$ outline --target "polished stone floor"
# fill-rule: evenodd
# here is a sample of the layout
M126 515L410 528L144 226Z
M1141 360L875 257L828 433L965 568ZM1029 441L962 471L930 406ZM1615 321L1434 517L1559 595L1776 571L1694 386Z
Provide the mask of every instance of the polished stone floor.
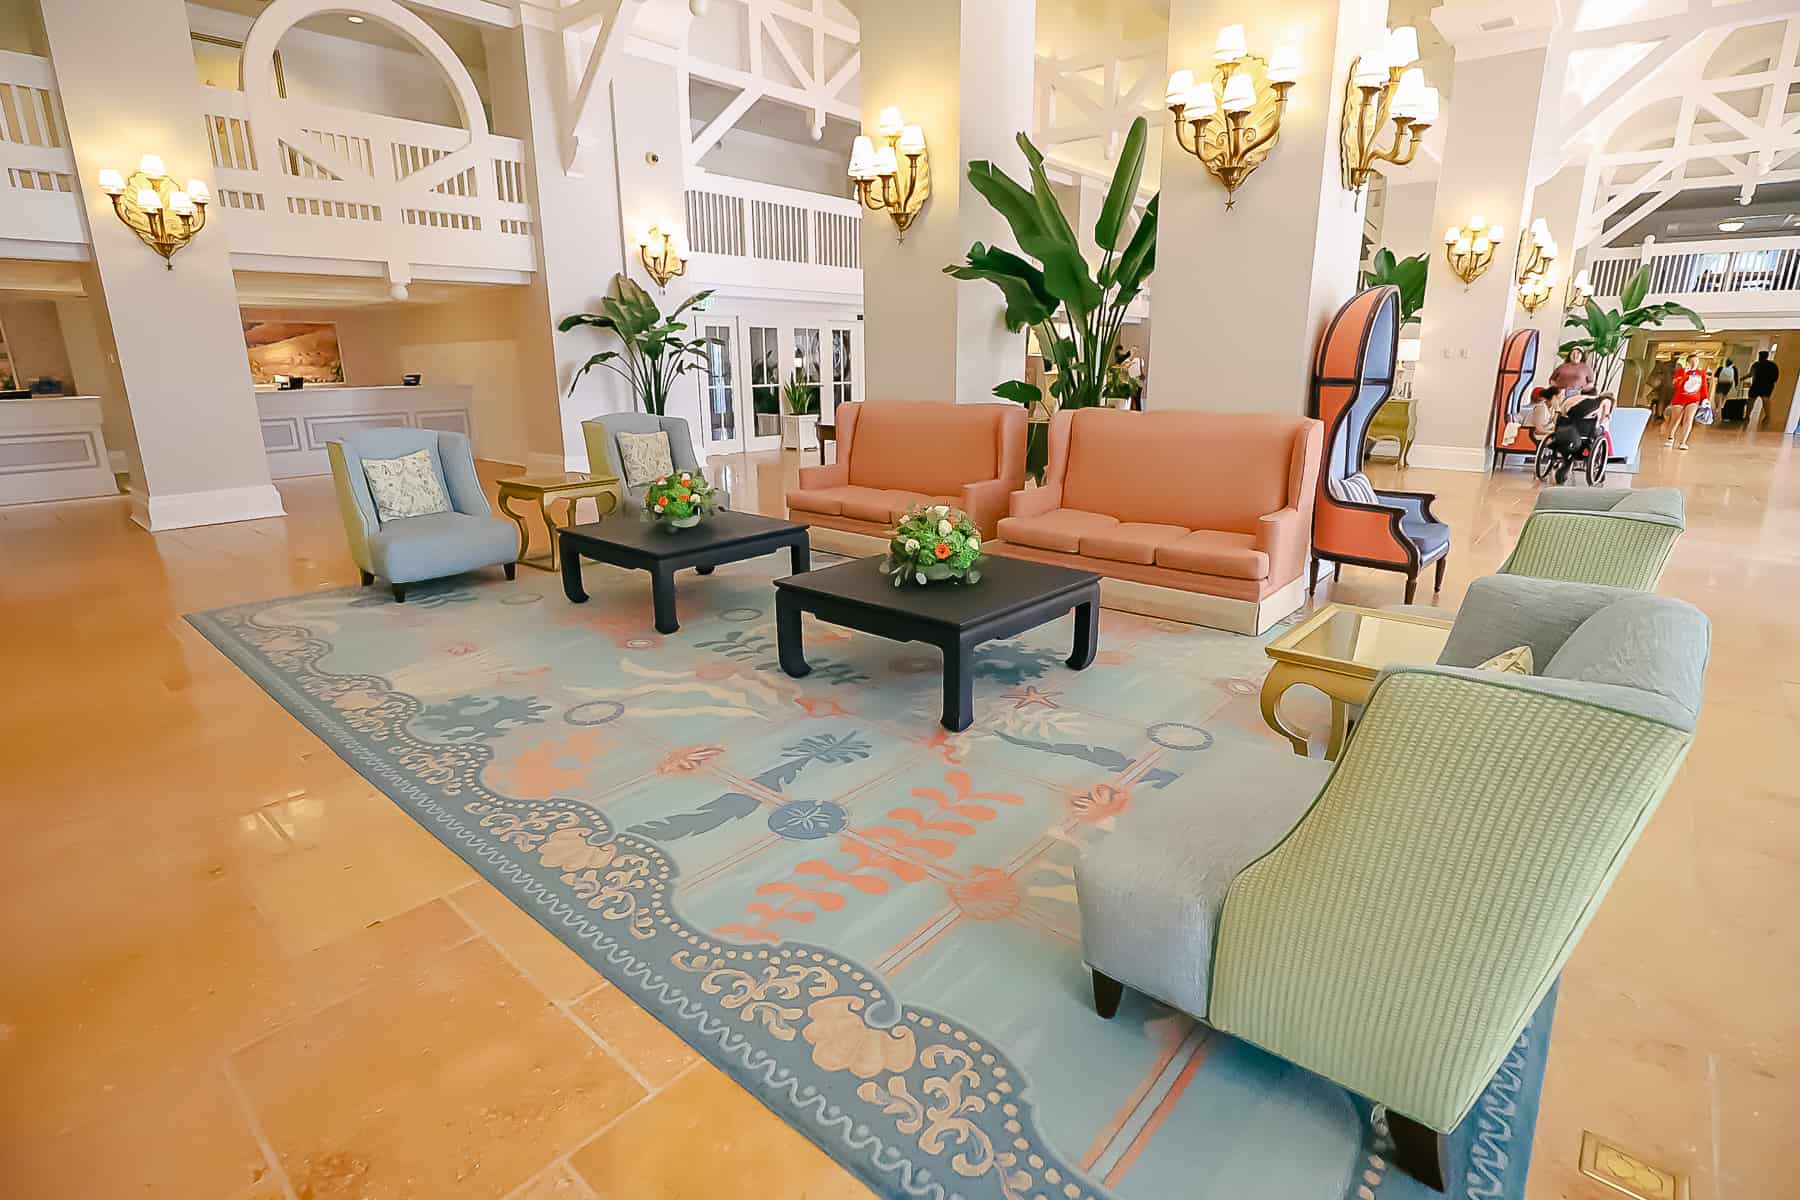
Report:
M0 509L0 642L7 686L0 696L0 932L0 1196L348 1200L455 1197L683 1198L748 1195L818 1200L867 1192L616 992L330 753L181 621L186 611L355 582L326 479L282 482L289 518L152 535L131 524L122 499ZM1532 1172L1532 1198L1607 1196L1575 1171L1583 1127L1691 1176L1696 1200L1761 1200L1795 1193L1781 1153L1800 1114L1800 771L1800 486L1800 456L1786 439L1704 430L1686 455L1650 441L1640 482L1683 486L1691 520L1662 588L1700 604L1715 620L1714 656L1700 736L1684 770L1565 973ZM1531 479L1412 470L1404 485L1438 492L1456 538L1444 603L1502 559L1533 499ZM721 460L739 506L778 511L793 454ZM1374 604L1399 600L1399 577L1351 569L1336 597Z

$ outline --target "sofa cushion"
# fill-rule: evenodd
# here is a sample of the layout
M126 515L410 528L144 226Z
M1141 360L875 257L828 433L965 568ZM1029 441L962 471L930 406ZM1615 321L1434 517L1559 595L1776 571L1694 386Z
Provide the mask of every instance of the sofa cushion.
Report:
M929 503L930 498L924 494L904 491L866 488L855 485L849 485L839 490L842 503L842 515L849 518L882 524L894 523L911 505Z
M1070 508L1109 515L1123 522L1168 523L1192 529L1254 534L1260 517L1287 507L1297 439L1303 438L1309 423L1301 417L1183 411L1145 412L1087 408L1070 413L1067 460L1063 482L1063 503Z
M1168 568L1231 578L1250 580L1266 580L1270 571L1269 555L1256 547L1255 539L1249 535L1196 529L1180 539L1157 548L1155 564Z
M1155 562L1155 553L1159 547L1173 543L1188 534L1188 530L1180 526L1143 523L1119 523L1102 532L1080 538L1080 553L1092 557L1147 565Z
M1540 673L1547 678L1622 686L1662 695L1690 713L1698 713L1711 633L1703 613L1689 605L1653 594L1626 595L1594 613L1568 636Z
M1105 515L1064 508L1035 516L1007 517L998 522L998 533L1003 540L1021 545L1073 554L1079 553L1083 537L1102 535L1119 524L1116 519Z
M450 511L384 522L380 529L368 536L369 548L374 573L392 583L407 583L450 575L513 560L519 551L518 531L511 523L491 516L466 514Z
M1408 514L1402 516L1401 525L1402 534L1411 540L1418 548L1422 559L1429 561L1448 549L1450 538L1450 526L1439 522L1427 521Z
M848 474L851 484L878 490L916 490L927 495L958 494L965 484L995 478L998 474L999 427L1006 405L889 402L862 405L855 421L849 452Z
M840 493L846 489L842 487L798 488L788 491L786 498L789 509L833 516L841 515L843 511L843 501Z
M1235 753L1229 764L1208 772L1206 784L1164 798L1171 802L1126 809L1113 833L1088 846L1075 865L1084 959L1097 970L1190 1014L1205 1018L1214 938L1230 884L1244 868L1279 842L1307 811L1333 770L1330 762L1254 747Z

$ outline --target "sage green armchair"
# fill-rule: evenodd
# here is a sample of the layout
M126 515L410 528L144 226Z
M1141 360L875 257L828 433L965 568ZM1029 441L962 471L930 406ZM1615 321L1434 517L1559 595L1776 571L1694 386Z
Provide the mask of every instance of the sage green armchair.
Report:
M1379 679L1357 729L1336 765L1272 752L1182 802L1129 814L1076 864L1076 883L1097 1010L1111 1017L1128 985L1386 1106L1400 1168L1442 1191L1445 1138L1461 1123L1545 997L1686 754L1697 720L1710 635L1707 617L1686 602L1631 590L1495 575L1471 586L1438 664L1390 670ZM1472 669L1496 653L1530 645L1540 673L1528 676Z
M1516 545L1500 573L1621 587L1654 591L1670 552L1686 526L1683 494L1678 488L1604 489L1561 487L1543 489Z

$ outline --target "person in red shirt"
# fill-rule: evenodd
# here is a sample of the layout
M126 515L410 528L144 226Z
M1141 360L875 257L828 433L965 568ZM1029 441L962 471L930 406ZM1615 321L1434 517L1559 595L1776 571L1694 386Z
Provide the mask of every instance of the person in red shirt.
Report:
M1679 450L1689 449L1689 441L1699 404L1708 397L1707 371L1693 363L1691 356L1682 355L1678 359L1673 381L1674 389L1670 410L1670 435L1664 446L1675 447L1679 438Z

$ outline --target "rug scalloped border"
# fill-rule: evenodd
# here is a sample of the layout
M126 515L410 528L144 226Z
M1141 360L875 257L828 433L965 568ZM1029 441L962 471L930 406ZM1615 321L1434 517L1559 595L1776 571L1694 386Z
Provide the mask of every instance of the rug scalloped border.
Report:
M613 828L595 807L578 801L520 801L497 794L479 779L494 750L483 742L428 743L407 731L421 704L376 675L329 673L317 665L332 646L303 627L259 623L257 613L286 602L357 593L357 588L272 599L186 616L203 637L355 770L603 975L803 1136L884 1196L952 1200L1052 1197L1062 1200L1110 1200L1113 1194L1063 1158L1039 1133L1025 1075L1005 1053L945 1014L899 1001L875 971L822 947L791 941L766 947L717 938L686 926L669 896L678 868L654 842ZM1556 998L1554 989L1454 1139L1468 1164L1467 1197L1522 1197L1543 1069L1529 1070L1534 1040L1546 1037ZM1393 1184L1412 1185L1373 1151L1346 1198L1372 1198Z

